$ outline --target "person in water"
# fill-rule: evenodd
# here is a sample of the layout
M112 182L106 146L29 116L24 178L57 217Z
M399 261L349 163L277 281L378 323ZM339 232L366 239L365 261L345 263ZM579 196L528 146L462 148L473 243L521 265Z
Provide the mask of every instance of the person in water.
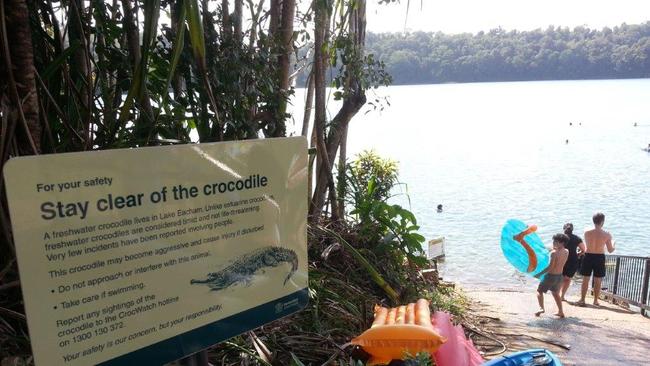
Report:
M584 243L580 237L572 233L574 228L572 223L566 223L563 228L564 233L569 239L567 245L565 246L569 253L562 272L563 276L563 282L561 292L561 300L565 302L565 295L571 283L571 280L579 268L579 257L584 255L586 248Z
M583 276L580 301L575 304L578 306L585 306L585 300L592 272L594 279L594 283L593 287L594 293L594 299L593 304L599 307L599 296L601 288L602 280L606 273L605 262L605 247L610 254L616 249L611 234L603 229L605 218L603 213L597 212L593 217L594 228L585 232L584 237L586 245L586 249L581 268L579 273Z
M443 211L443 206L442 204L438 204L437 207L437 212L439 212L439 213Z
M569 237L561 232L553 236L553 249L550 254L550 262L548 271L539 285L537 291L537 298L539 305L539 310L535 312L535 316L539 316L545 312L544 303L544 293L550 290L558 308L558 312L553 314L564 319L564 315L560 293L563 281L563 269L570 252L566 248L569 241Z

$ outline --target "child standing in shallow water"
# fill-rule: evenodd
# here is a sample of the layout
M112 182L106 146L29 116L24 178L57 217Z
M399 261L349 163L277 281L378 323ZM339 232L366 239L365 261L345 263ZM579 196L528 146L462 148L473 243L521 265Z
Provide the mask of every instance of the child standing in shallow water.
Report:
M564 247L568 244L569 240L567 235L559 233L553 236L553 249L550 254L551 258L547 273L544 278L540 283L537 290L537 297L539 305L539 309L534 315L539 316L545 312L543 294L550 290L557 305L558 311L555 315L561 318L564 318L560 290L562 285L563 279L562 271L569 255L569 251Z

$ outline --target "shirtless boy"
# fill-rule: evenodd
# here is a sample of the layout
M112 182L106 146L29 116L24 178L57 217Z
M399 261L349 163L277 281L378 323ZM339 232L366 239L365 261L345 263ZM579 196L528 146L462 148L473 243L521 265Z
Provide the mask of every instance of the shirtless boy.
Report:
M575 304L581 306L585 306L585 299L589 284L592 272L593 272L594 282L593 291L594 289L594 305L599 306L599 296L601 288L602 280L606 273L605 266L605 246L610 254L615 250L615 247L610 233L602 229L605 219L604 213L596 213L592 217L595 228L585 232L584 237L586 245L586 252L584 256L580 273L583 277L581 292L581 300Z
M539 305L539 309L534 315L539 316L545 312L543 294L550 290L558 308L558 312L553 314L561 318L564 318L564 314L560 295L560 291L563 281L563 269L569 255L569 251L565 247L569 241L569 237L561 232L553 236L553 249L550 254L551 259L548 271L544 278L540 283L537 290L537 297Z

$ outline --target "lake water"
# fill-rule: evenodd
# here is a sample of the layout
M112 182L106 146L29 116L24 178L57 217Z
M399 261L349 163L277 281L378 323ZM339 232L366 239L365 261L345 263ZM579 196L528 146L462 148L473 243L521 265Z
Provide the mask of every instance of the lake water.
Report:
M379 89L375 95L389 98L391 104L382 112L360 113L350 124L348 151L352 154L368 149L399 162L400 180L407 185L411 209L419 220L422 234L428 239L442 236L446 238L446 258L442 267L444 278L469 286L514 287L529 286L536 282L518 274L505 260L500 249L500 231L507 218L517 218L539 227L538 232L545 243L568 222L573 222L578 236L591 224L591 215L599 210L606 214L605 226L615 237L618 254L650 256L650 154L641 150L650 143L650 79L636 80L562 81L397 86ZM298 90L294 108L302 110L304 90ZM402 196L394 199L408 208L409 202ZM436 204L444 204L443 213L436 213Z

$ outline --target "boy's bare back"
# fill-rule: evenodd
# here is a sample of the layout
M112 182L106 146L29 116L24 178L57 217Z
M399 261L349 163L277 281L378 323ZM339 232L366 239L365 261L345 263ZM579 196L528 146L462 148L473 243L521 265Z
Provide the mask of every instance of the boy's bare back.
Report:
M569 252L565 247L560 249L553 249L550 254L551 260L548 273L551 274L562 274L564 266L568 258Z

